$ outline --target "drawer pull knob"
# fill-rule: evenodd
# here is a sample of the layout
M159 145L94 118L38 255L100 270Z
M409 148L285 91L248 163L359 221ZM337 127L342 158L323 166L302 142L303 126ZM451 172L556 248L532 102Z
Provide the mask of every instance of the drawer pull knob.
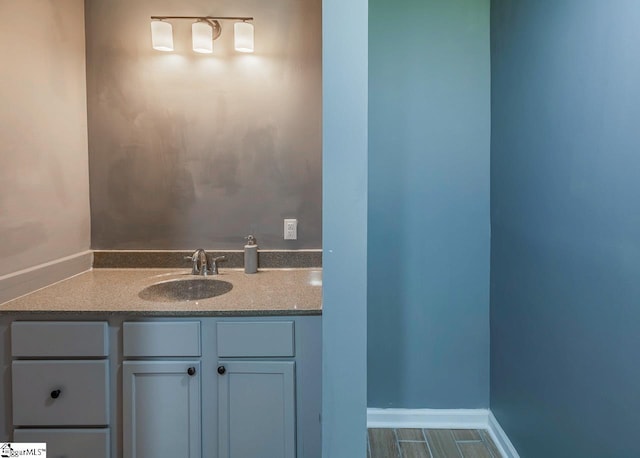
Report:
M187 371L188 375L191 376L192 376L196 374L196 368L194 367L189 367Z
M60 396L61 392L60 388L55 390L51 391L50 395L52 399L56 399Z
M218 366L217 370L218 374L222 375L225 374L226 370L227 369L223 366Z

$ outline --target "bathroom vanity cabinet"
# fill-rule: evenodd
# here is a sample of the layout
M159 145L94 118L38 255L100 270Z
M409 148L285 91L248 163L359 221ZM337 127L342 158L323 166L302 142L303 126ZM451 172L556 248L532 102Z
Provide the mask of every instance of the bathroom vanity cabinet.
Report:
M11 344L2 353L2 366L12 376L4 379L5 399L0 432L4 441L47 442L50 456L113 458L215 457L228 458L320 458L321 364L321 316L163 317L136 315L74 315L72 319L51 314L0 317L0 331L9 336Z

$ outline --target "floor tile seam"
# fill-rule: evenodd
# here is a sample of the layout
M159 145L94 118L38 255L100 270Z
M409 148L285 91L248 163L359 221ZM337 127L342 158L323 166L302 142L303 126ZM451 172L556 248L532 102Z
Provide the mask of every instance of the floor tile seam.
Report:
M398 432L402 431L417 430L421 432L422 433L422 429L420 428L393 428L396 433L399 442L425 442L425 440L423 439L401 439L399 435L398 436ZM424 433L423 435L424 438Z
M486 452L493 458L503 458L500 456L496 456L489 444L490 434L487 430L478 431L480 439L465 439L457 440L451 428L449 431L460 457L462 458L466 457L462 450L461 446L477 444L480 443ZM430 457L434 458L430 443L428 434L429 428L415 428L421 431L420 432L424 440L414 439L400 439L399 430L406 429L408 428L390 428L393 432L396 451L399 458L404 458L405 455L403 451L402 443L412 444L410 443L424 444ZM367 448L371 458L377 458L370 454L372 453L370 438L371 439L370 435L367 432Z
M455 441L459 442L470 441L482 441L481 429L451 429L453 436ZM460 434L463 437L459 438L457 437L456 433ZM464 436L470 437L472 438L465 438Z
M492 452L491 451L489 447L483 442L481 442L483 450L484 448L485 452L487 452L490 457L495 458L496 458ZM463 458L464 458L464 454L463 453ZM501 458L503 457L499 457L497 458Z
M487 442L487 438L491 438L488 432L488 430L484 430L480 435L483 443L484 443L485 447L488 451L492 458L502 458L501 456L497 457L493 453L492 449Z
M449 430L453 441L456 446L457 449L461 458L464 458L464 454L463 454L461 449L457 442L453 433L453 430Z
M488 451L490 456L493 458L502 458L500 457L495 457L491 449L491 448L487 442L486 438L488 437L488 430L484 430L480 432L480 436L483 443L485 447Z
M425 429L421 429L422 434L425 442L427 446L428 451L431 458L434 458L434 455L432 451L428 440L427 439L427 435L425 431Z
M402 448L400 445L398 438L397 429L396 430L394 427L393 432L395 439L395 443L398 453L399 458L403 458Z

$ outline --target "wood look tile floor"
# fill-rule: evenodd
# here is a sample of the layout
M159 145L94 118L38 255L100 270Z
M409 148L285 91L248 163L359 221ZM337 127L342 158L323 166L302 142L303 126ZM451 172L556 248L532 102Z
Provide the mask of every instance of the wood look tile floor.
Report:
M501 455L487 432L483 430L439 429L368 429L368 458L501 458Z

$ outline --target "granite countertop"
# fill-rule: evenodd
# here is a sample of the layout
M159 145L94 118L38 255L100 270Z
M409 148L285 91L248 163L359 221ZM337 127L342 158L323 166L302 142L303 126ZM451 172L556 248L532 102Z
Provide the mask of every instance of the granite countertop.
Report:
M190 269L152 269L136 268L132 269L93 269L16 299L0 304L0 314L15 313L94 313L175 316L219 316L320 315L322 308L322 270L315 268L278 269L262 269L256 274L246 274L240 269L220 269L220 275L205 278L227 281L233 285L231 291L217 297L193 301L169 302L159 302L144 300L139 297L139 292L146 287L167 280L203 277L190 276Z

